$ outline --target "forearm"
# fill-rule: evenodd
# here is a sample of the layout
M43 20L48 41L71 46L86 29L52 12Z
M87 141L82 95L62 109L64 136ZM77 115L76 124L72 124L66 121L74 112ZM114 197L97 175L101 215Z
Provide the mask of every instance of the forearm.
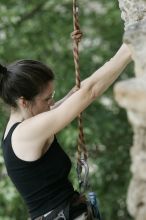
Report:
M99 69L92 74L92 75L81 82L81 88L85 87L87 88L86 91L91 92L93 98L94 97L95 98L101 95L116 79L124 69L131 60L131 54L128 48L123 44L121 47L112 59L107 62ZM75 86L65 97L54 104L54 106L52 106L52 110L60 105L75 92L79 89ZM92 89L92 93L91 91Z
M92 90L94 97L96 97L102 94L117 78L127 65L131 60L131 54L129 50L126 45L123 44L121 47L112 59L105 63L101 68L96 71L88 78L82 82L82 86L88 86L88 88L92 89Z
M75 92L78 90L76 86L74 86L68 93L67 95L60 100L55 103L52 107L51 109L53 109L59 106L60 105L68 98Z

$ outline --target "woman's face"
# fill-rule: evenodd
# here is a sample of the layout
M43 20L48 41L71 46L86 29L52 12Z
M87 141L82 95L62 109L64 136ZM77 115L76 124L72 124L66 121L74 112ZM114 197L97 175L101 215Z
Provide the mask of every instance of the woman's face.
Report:
M36 96L30 107L30 109L32 116L36 115L43 112L51 110L50 109L50 107L54 105L54 101L53 98L55 93L54 88L54 82L52 81L50 82L48 82L48 83L41 93Z

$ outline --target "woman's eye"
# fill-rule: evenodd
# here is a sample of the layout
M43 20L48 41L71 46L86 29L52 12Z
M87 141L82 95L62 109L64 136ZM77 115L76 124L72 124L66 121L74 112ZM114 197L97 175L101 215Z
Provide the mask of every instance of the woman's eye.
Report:
M45 101L48 102L53 98L51 97L47 98L46 97Z

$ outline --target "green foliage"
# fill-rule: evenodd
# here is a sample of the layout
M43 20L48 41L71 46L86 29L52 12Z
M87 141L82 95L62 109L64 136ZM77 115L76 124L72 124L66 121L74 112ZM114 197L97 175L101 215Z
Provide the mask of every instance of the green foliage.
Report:
M17 59L21 59L25 58L41 60L51 66L56 75L56 84L57 90L56 99L61 98L74 84L74 66L72 52L72 44L70 34L73 30L72 23L72 2L68 0L61 1L53 0L41 0L43 1L34 0L18 1L14 0L8 1L0 0L0 57L3 64L11 62ZM126 194L130 178L129 167L130 163L129 150L132 140L132 132L127 120L125 111L120 109L114 101L111 87L105 94L85 111L84 116L84 124L87 144L89 151L90 159L89 161L91 170L90 175L90 183L98 195L100 201L101 211L104 219L113 220L130 220L126 210ZM79 10L81 28L84 34L84 38L81 45L80 59L82 78L87 77L114 54L122 42L123 25L121 20L117 2L116 0L107 0L89 1L79 1L80 11ZM28 215L26 209L22 200L14 188L6 174L2 154L0 154L0 220L26 220ZM71 178L76 189L78 185L75 170L75 158L77 131L77 126L75 121L73 123L61 132L58 137L62 145L70 156L73 162L73 168L71 174ZM6 123L7 116L0 106L0 135L2 138L2 132ZM122 75L119 79L126 79L132 71L132 65Z

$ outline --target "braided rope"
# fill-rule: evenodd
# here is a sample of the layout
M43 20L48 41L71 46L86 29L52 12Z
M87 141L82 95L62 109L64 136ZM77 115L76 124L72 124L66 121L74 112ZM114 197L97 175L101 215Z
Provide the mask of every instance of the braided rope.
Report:
M76 33L76 35L72 35L73 41L73 48L74 62L75 66L76 84L77 88L80 88L81 81L80 78L80 74L79 57L79 43L81 40L82 34L80 30L78 17L78 13L77 0L73 0L73 19L74 33ZM81 114L79 115L78 116L78 126L79 130L78 143L78 147L77 158L78 164L81 164L81 159L87 160L88 154L87 149L85 145L84 135L82 121L82 114Z

